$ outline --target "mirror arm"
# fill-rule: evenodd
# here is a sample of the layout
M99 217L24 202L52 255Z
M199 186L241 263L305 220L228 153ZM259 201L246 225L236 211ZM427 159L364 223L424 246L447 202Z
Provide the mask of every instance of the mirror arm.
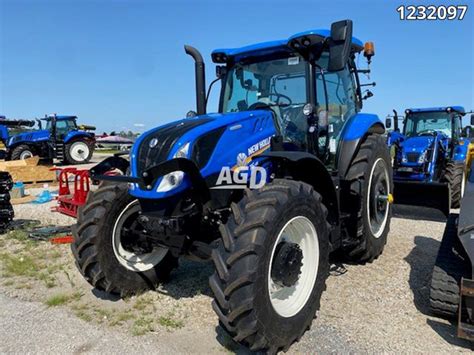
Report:
M217 81L221 80L221 78L219 77L215 79L210 83L210 84L208 88L208 89L205 99L205 103L207 107L208 100L210 95L211 90L213 86Z

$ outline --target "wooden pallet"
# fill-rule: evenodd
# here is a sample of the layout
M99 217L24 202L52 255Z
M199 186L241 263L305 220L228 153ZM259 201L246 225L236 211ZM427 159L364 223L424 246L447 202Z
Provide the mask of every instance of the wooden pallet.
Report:
M14 182L22 182L27 185L32 186L46 183L51 184L57 181L56 172L50 170L51 166L38 165L39 159L38 157L33 157L28 159L23 160L0 162L0 171L6 171L10 173Z

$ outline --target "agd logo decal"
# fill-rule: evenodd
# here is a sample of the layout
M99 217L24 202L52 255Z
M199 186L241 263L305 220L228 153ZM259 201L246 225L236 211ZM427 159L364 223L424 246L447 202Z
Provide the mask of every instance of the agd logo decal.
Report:
M233 168L226 166L222 167L215 186L210 189L244 189L248 188L253 189L258 189L264 186L267 180L267 172L265 168L258 166L246 166L247 156L245 153L239 153L237 157L237 166Z

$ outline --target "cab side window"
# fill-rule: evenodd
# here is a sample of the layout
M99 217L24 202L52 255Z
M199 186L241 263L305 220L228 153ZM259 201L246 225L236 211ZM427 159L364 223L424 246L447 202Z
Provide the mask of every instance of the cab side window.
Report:
M352 75L347 67L343 70L338 72L328 73L325 74L325 79L326 83L329 117L335 120L338 119L344 121L356 113L356 91Z

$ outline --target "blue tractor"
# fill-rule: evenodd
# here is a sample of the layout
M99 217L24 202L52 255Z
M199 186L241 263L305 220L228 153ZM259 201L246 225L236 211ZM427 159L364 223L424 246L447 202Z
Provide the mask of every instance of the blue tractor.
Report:
M82 125L78 126L76 116L70 116L50 115L40 120L37 120L39 129L23 132L11 136L7 128L12 127L12 121L8 120L0 120L0 138L3 142L7 150L6 155L6 160L15 160L26 159L36 155L46 159L57 159L69 164L79 164L89 162L93 154L95 143L95 137L94 133L90 132L94 127ZM25 126L32 127L35 121L19 121Z
M395 110L394 123L394 131L388 135L388 144L395 148L393 164L395 190L395 201L404 204L411 204L435 207L441 210L448 216L450 208L458 208L463 194L466 178L466 156L468 151L469 141L465 136L466 131L462 129L462 118L466 113L463 107L459 106L407 109L405 113L403 130L401 133L398 124L398 116ZM386 126L391 127L391 119L387 118ZM420 192L424 192L421 196Z
M203 58L195 48L185 45L185 52L195 59L197 112L189 112L187 117L150 130L139 137L130 152L130 161L117 156L109 158L91 169L92 177L103 181L99 189L89 195L87 203L79 211L72 248L79 270L92 286L100 290L124 296L153 288L171 273L181 257L213 261L216 270L209 280L214 296L213 307L223 328L238 342L251 349L273 352L289 348L309 327L319 307L329 269L329 254L337 250L355 262L371 262L382 253L389 229L391 212L392 173L389 152L384 139L384 124L376 115L361 113L363 98L371 96L362 94L359 73L368 71L356 68L356 56L362 52L370 60L374 53L372 43L364 44L352 36L352 21L346 20L331 24L331 30L312 30L296 34L286 39L233 48L215 50L212 54L222 86L218 112L206 113L206 90ZM112 168L130 172L126 175L116 176L103 175Z

